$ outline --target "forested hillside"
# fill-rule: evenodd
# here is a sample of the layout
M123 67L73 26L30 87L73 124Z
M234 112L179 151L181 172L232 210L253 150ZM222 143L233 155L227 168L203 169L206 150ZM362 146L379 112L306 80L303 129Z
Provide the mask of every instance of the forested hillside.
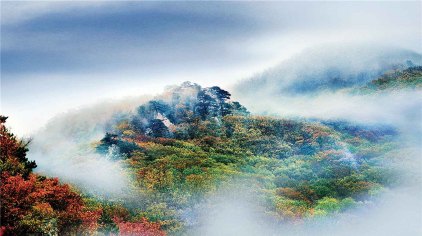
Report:
M8 130L5 125L7 117L0 115L0 135L1 151L0 155L1 181L0 189L1 219L0 235L90 235L102 232L123 235L166 235L160 228L160 224L152 223L143 217L132 219L129 223L128 210L123 207L102 202L98 199L88 198L71 186L67 184L60 183L57 178L49 178L33 173L36 163L29 160L26 156L29 141L20 140Z
M390 73L390 79L402 71L412 67L416 70L422 65L422 57L419 53L400 49L376 47L370 47L362 45L356 45L350 48L342 46L334 50L332 45L328 48L317 48L307 50L274 67L239 82L232 92L242 98L246 99L252 94L263 96L301 96L321 94L329 92L335 92L339 90L360 87L364 86L372 81L384 76L385 73ZM413 72L407 70L407 74L412 74Z
M142 233L146 235L185 234L195 227L195 215L191 209L209 207L206 203L208 199L223 190L244 182L254 192L264 212L275 221L296 221L306 218L336 214L351 208L366 204L373 196L396 181L394 174L384 163L384 155L396 147L395 137L397 132L389 127L371 127L336 121L317 121L295 120L252 115L239 103L230 99L230 93L218 87L203 88L197 84L186 82L179 86L171 87L162 95L140 106L133 113L119 113L110 121L105 136L91 145L105 158L124 165L128 175L132 177L131 190L119 198L104 199L94 195L87 195L66 184L60 184L58 179L50 179L31 172L37 166L25 157L27 150L26 144L15 137L4 125L6 117L2 117L2 151L1 155L2 181L2 229L6 234L39 233L64 234L98 232L119 234Z
M422 236L422 1L148 1L124 1L0 0L0 236L317 236Z
M349 209L367 204L380 192L396 183L395 172L386 165L385 154L397 147L395 139L397 131L388 126L366 126L336 121L312 121L253 115L238 102L232 100L229 92L217 87L204 88L197 84L186 82L181 85L171 87L163 94L140 106L133 112L116 114L108 123L107 132L104 137L91 145L106 159L121 163L132 180L130 191L119 197L105 198L92 194L85 194L74 187L60 183L58 179L48 178L32 173L35 164L26 158L27 144L17 139L4 125L6 117L2 117L1 136L1 176L2 230L7 235L30 234L61 234L178 235L190 234L197 227L195 209L211 207L206 202L224 189L234 189L237 184L244 184L254 193L263 213L276 222L287 222L339 214Z
M366 85L359 89L359 91L365 93L382 92L394 90L405 89L420 89L422 86L422 66L415 66L402 70L396 70L388 72L376 79L371 81Z
M143 211L149 220L160 222L169 233L181 233L186 231L186 222L195 221L194 216L185 213L194 206L203 202L218 192L234 183L246 183L258 195L265 212L278 221L289 221L341 212L350 208L364 204L384 188L394 184L394 173L383 165L383 155L394 148L396 131L388 127L375 127L355 125L344 122L312 122L251 115L245 108L237 102L230 100L230 93L217 87L203 88L196 84L186 82L180 86L171 88L162 95L140 107L133 114L120 114L115 118L106 135L96 146L98 152L109 158L126 164L134 179L134 186L146 200Z
M27 143L16 138L5 126L6 117L2 117L1 135L2 205L2 230L6 235L38 233L53 234L99 233L160 235L167 234L187 234L195 228L196 216L193 209L210 207L206 203L208 199L226 189L234 188L238 184L245 184L252 190L264 213L276 221L299 221L303 219L338 214L351 208L369 204L371 199L384 189L394 185L397 179L393 170L386 165L385 154L397 147L395 139L398 131L386 126L367 126L338 121L319 121L297 120L252 115L243 105L230 99L230 93L218 87L203 88L197 84L186 82L181 85L171 87L163 94L140 106L133 112L115 114L113 119L108 122L107 131L104 137L91 145L103 158L121 163L132 180L130 191L119 197L106 198L84 193L69 185L60 183L58 179L48 178L32 173L37 164L26 159ZM419 73L417 68L393 74L407 79L409 74Z

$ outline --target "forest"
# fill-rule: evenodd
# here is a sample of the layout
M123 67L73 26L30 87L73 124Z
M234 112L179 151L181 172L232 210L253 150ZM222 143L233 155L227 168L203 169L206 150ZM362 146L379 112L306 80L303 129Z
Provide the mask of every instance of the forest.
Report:
M42 1L0 0L0 236L317 236L422 236L422 1L114 1L102 0L68 1L54 0Z
M193 235L198 226L197 209L204 211L213 207L209 200L223 191L239 189L244 186L260 207L259 211L274 222L292 222L296 224L312 219L317 219L347 213L350 209L361 208L371 204L384 191L399 184L401 180L400 173L390 165L388 153L399 148L398 132L394 127L386 125L366 125L337 120L292 119L275 116L254 115L238 102L232 100L229 92L217 86L204 88L195 83L185 82L179 86L171 86L164 93L145 103L139 105L135 111L116 113L108 123L102 138L88 145L104 158L123 165L125 175L130 176L131 183L124 195L108 197L93 193L86 193L77 186L62 182L57 178L44 176L35 172L37 164L26 156L32 140L17 138L6 125L7 116L1 116L1 163L1 235ZM384 75L362 87L352 90L364 93L389 89L420 88L421 67L414 67Z

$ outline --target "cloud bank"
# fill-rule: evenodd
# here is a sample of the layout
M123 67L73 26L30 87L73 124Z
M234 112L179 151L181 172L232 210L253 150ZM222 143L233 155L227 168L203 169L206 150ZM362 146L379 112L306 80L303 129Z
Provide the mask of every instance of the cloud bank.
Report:
M113 102L106 102L65 113L53 119L44 127L35 134L28 154L28 158L36 161L38 166L35 171L48 176L59 177L61 181L73 184L87 193L98 195L106 198L121 197L130 193L130 177L124 170L124 166L118 162L111 161L95 152L95 143L104 136L109 122L117 112L125 112L130 111L140 104L146 101L147 97L139 97Z

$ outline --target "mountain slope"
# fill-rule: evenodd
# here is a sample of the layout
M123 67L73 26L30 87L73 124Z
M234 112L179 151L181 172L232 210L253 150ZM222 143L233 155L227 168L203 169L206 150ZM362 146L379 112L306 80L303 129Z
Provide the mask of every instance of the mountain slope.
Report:
M5 125L7 117L0 116L0 163L1 177L0 188L1 220L0 235L90 235L100 233L108 234L117 232L121 235L136 234L161 236L165 235L158 223L152 223L144 218L129 219L127 209L118 204L111 202L101 203L101 199L91 198L77 191L70 185L60 183L58 178L49 178L32 172L36 166L35 161L30 161L26 156L29 144L16 138Z
M371 81L364 86L358 89L360 92L367 93L379 91L383 91L386 92L395 90L408 89L418 89L422 88L422 66L416 66L414 67L410 67L404 70L397 70L386 73L376 79Z
M396 184L400 179L395 171L385 164L390 161L386 154L398 147L396 129L384 126L365 126L336 121L313 121L284 119L277 117L253 115L238 102L231 100L231 93L216 86L204 88L197 84L186 82L181 85L171 87L161 95L141 105L131 112L116 112L109 121L105 122L107 133L92 144L86 137L86 126L70 131L76 135L67 137L81 142L70 150L93 148L97 155L77 156L65 163L77 162L79 166L95 164L101 170L101 162L92 162L93 157L122 166L122 175L131 177L123 193L109 196L96 195L94 191L77 192L67 185L60 185L57 179L49 179L32 173L34 165L25 158L26 150L2 124L2 184L2 218L5 214L9 219L2 219L2 225L7 234L36 234L75 233L170 235L194 234L202 224L199 215L215 210L212 200L222 192L237 195L253 195L255 207L245 207L264 217L259 219L261 224L288 222L336 214L344 214L348 209L369 204L379 192ZM96 178L90 182L102 182L103 175L89 174ZM56 154L67 150L58 145L52 153ZM49 142L49 148L54 149L58 143ZM15 182L23 183L16 190ZM68 205L62 202L61 198L67 199ZM71 120L79 119L75 113ZM4 142L4 137L11 142ZM21 198L16 198L16 192Z
M370 81L375 79L390 70L405 69L412 66L422 65L422 55L411 51L382 47L370 47L366 45L357 45L341 46L331 45L329 46L310 49L301 53L277 66L253 77L242 81L238 84L233 92L239 99L244 95L259 94L274 95L286 95L293 96L319 93L325 91L334 91L345 88L362 85Z
M362 204L368 199L368 194L372 195L383 188L395 184L394 176L390 170L382 165L385 153L394 149L396 131L388 127L361 126L338 122L323 123L281 119L276 117L251 116L245 108L238 103L230 100L230 93L217 87L203 88L196 84L186 83L167 91L161 96L139 107L136 112L118 115L112 122L105 137L97 143L97 151L107 158L124 163L134 179L133 186L142 194L144 203L138 210L149 212L155 206L161 206L155 216L146 214L148 219L157 221L170 233L180 233L188 230L187 226L197 218L189 211L199 206L204 207L203 202L224 188L235 189L234 184L245 182L259 197L259 201L268 213L272 213L276 220L295 220L303 218L342 212L350 207Z

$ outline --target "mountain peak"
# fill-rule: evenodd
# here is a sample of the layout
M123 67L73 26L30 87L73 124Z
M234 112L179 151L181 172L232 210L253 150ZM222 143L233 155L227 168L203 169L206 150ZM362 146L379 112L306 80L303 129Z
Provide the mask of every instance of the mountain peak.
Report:
M249 114L246 108L239 103L230 99L231 95L228 91L224 90L217 86L207 87L204 88L197 84L187 81L178 86L170 86L162 95L158 96L137 108L135 112L130 116L129 125L138 133L144 134L148 136L157 137L171 137L177 128L183 126L183 124L192 122L196 120L209 121L219 121L223 117L229 115L239 115L243 116ZM121 122L117 119L116 123Z

